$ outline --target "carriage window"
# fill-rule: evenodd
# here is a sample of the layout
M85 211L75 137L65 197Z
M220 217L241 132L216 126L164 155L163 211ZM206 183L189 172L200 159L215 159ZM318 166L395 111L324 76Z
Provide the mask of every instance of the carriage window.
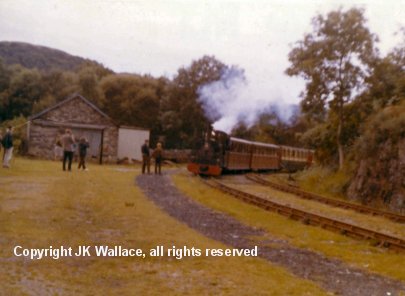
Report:
M249 145L242 143L233 143L234 147L234 149L232 149L236 152L243 153L248 153L249 151Z
M249 151L248 147L249 149L249 146L245 144L243 144L243 152L247 153Z
M235 143L235 152L239 152L240 151L240 147L239 143Z

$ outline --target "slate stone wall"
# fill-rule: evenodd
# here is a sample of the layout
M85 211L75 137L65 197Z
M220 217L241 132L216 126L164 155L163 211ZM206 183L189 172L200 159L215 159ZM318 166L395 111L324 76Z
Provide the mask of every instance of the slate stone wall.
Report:
M110 119L99 112L88 104L79 96L70 100L32 120L28 127L28 155L35 156L47 159L54 159L54 153L57 136L63 134L65 129L69 128L73 130L73 134L80 134L81 127L77 126L72 127L72 124L79 125L107 126L104 130L103 147L103 162L114 162L117 160L118 144L118 128ZM90 131L89 126L81 128L84 130ZM94 129L95 133L101 133L101 130Z

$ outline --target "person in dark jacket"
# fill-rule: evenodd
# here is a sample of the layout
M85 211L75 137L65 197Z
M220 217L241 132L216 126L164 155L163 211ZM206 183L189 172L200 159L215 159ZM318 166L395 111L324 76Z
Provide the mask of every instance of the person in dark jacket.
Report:
M87 149L89 148L89 144L86 138L84 137L83 136L80 140L79 145L79 163L78 168L79 170L82 166L83 168L83 170L87 170L86 167L85 163L85 159L87 154Z
M63 171L67 170L66 169L66 161L68 161L68 170L71 171L71 167L73 156L74 150L74 146L72 145L76 142L75 141L74 137L70 129L66 129L65 134L62 136L61 141L63 149Z
M160 143L158 143L156 148L153 152L152 156L155 160L155 174L158 174L158 172L160 176L161 172L161 165L163 157L163 153L162 144Z
M149 141L145 139L145 143L141 146L142 158L142 174L146 173L145 172L145 167L147 170L148 174L150 174L150 158Z
M12 138L13 127L9 126L7 129L6 133L3 138L2 141L2 145L4 149L3 160L3 167L6 168L10 168L10 161L12 157L13 149L13 136Z

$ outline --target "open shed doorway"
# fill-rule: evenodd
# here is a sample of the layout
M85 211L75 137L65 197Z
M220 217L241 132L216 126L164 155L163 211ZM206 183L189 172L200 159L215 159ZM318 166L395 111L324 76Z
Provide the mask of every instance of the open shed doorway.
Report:
M102 142L102 130L87 129L83 129L73 128L72 131L75 138L78 144L82 137L85 137L89 143L89 147L87 151L87 158L92 160L99 161L101 156L102 150L101 152Z

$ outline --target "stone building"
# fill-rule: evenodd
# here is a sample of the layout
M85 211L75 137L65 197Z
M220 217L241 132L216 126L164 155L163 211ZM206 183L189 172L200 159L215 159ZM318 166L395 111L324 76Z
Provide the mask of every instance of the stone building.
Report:
M88 157L101 163L108 161L116 161L118 150L118 135L119 127L113 122L111 118L104 113L92 103L79 94L74 94L65 100L41 112L30 117L27 127L27 132L28 154L52 160L55 156L55 145L59 136L63 134L66 128L71 129L74 135L77 140L83 136L88 139L90 146L88 153Z

